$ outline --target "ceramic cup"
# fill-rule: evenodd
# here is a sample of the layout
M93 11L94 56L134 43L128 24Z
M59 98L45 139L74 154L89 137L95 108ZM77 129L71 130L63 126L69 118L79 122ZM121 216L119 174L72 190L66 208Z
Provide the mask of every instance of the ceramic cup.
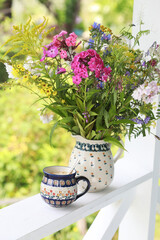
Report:
M70 167L58 166L51 166L43 169L43 171L44 175L41 183L40 192L41 196L48 205L55 207L59 207L66 206L77 200L78 198L82 196L88 191L90 187L90 183L88 179L86 177L82 176L75 177L76 173L75 169L70 175L71 168ZM87 185L85 189L82 193L77 194L78 182L80 181L84 181L88 184Z

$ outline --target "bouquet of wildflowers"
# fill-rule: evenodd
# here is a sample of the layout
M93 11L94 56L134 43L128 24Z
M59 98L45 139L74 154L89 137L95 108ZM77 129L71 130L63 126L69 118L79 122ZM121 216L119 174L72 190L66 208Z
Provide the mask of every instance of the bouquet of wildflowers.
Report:
M44 22L39 25L33 24L30 19L24 26L14 26L14 34L5 44L10 46L1 60L5 64L11 78L6 85L18 85L23 86L35 93L42 102L41 117L44 117L48 110L57 114L59 118L52 128L52 132L58 125L75 135L80 135L87 139L97 140L102 139L121 147L120 136L125 135L137 137L141 134L146 135L146 131L150 131L150 128L160 116L160 106L158 106L156 115L154 112L155 106L155 98L159 93L160 71L160 46L155 42L146 54L141 50L132 48L138 43L140 35L146 33L141 31L134 38L130 32L125 29L122 30L120 36L115 36L110 29L99 24L95 23L89 27L89 39L80 41L74 32L68 33L63 30L59 34L55 35L50 43L45 44L47 34L54 29L47 30L47 22L44 18ZM133 47L128 45L126 38L128 38L134 42ZM15 52L11 58L7 58L8 52ZM52 116L47 116L47 122L52 121Z

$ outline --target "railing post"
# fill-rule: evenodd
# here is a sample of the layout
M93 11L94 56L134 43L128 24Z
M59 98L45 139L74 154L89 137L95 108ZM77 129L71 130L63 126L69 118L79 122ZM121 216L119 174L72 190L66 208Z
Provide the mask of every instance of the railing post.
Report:
M153 240L154 238L155 217L157 196L158 194L158 182L159 164L158 143L156 143L157 147L154 148L155 144L151 138L147 136L145 141L141 138L136 142L141 141L141 145L142 149L138 152L139 156L137 155L138 143L137 143L137 148L135 148L135 155L133 151L132 155L137 163L142 167L146 168L150 167L153 172L152 180L146 182L137 187L137 191L135 199L131 207L120 225L119 232L119 240ZM143 36L140 42L140 48L146 51L152 45L154 41L160 42L160 30L159 26L160 16L159 12L160 6L160 0L134 0L133 23L137 26L133 30L134 36L140 29L140 20L144 23L142 26L142 30L150 30L150 35ZM158 132L159 134L160 126L157 126ZM150 156L145 155L147 151ZM155 158L154 155L154 150L155 152ZM145 147L144 149L143 144Z

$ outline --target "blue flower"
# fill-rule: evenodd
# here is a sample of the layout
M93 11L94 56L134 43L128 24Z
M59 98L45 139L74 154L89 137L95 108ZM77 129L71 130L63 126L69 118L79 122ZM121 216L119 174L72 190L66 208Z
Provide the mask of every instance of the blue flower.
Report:
M106 47L105 50L105 52L103 52L103 56L106 56L112 52L110 51L108 51Z
M100 24L99 24L95 22L94 22L92 26L93 28L101 30L100 29Z
M90 39L89 39L88 43L90 48L92 48L94 43L94 40Z
M125 118L121 116L116 116L114 117L118 120L121 120Z
M111 39L111 34L105 35L107 34L103 34L103 36L101 38L102 42L103 40L107 40L107 41Z
M102 81L98 81L100 82L97 84L97 89L101 89L99 88L103 89L104 87L104 83Z

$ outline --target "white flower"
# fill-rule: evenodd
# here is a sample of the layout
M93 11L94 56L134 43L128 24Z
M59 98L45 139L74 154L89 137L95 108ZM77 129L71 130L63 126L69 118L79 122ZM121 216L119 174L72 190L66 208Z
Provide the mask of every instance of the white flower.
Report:
M153 82L147 83L147 82L141 85L136 89L135 90L132 95L132 97L136 100L141 101L141 100L147 104L149 103L153 103L154 100L156 95L157 95L159 90L158 87L157 82L155 81L151 81Z
M33 64L33 61L31 57L29 55L26 59L26 62L23 67L27 70L31 71L31 68Z
M40 115L40 120L45 124L51 122L53 119L53 115L43 114L44 115Z
M13 67L10 65L6 63L4 63L4 64L6 68L6 70L8 74L8 78L15 78L12 73Z
M132 97L136 100L141 101L142 97L144 94L144 84L140 85L137 89L135 89L132 95Z

